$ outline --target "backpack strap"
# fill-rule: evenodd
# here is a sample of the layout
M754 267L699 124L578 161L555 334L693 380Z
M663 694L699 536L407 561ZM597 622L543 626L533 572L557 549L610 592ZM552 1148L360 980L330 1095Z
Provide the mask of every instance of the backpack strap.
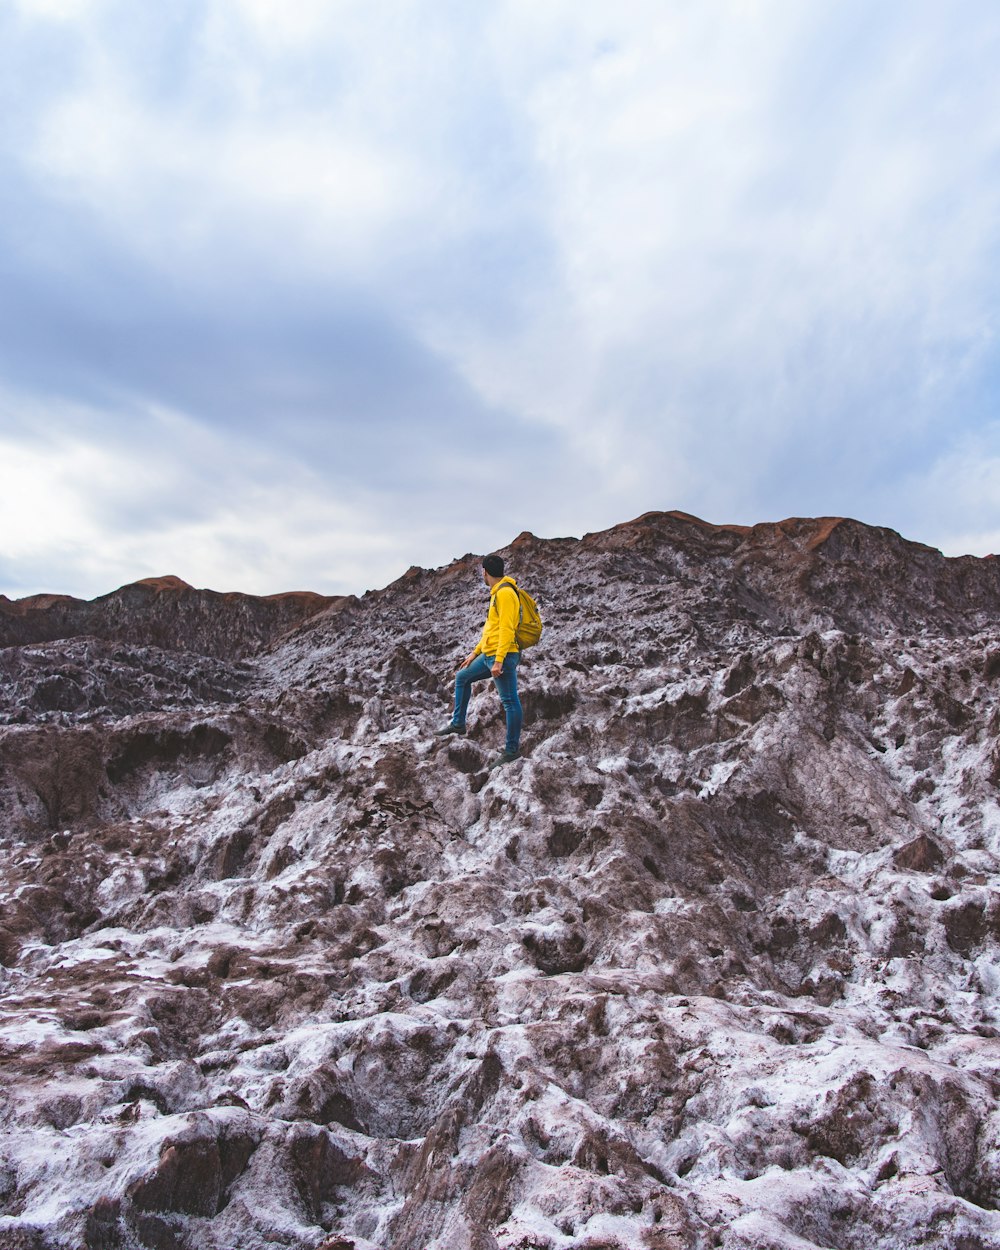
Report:
M507 590L512 590L517 597L517 625L520 625L522 620L524 620L524 605L521 601L521 593L511 580L504 576L504 580L497 582L496 586L496 590L502 590L505 586ZM500 609L496 605L496 595L494 591L494 599L492 602L496 608L496 615L500 616ZM514 639L517 640L517 627L515 624L514 629Z
M523 619L523 607L519 591L516 585L506 577L497 584L496 591L504 587L511 589L517 598L519 612L518 621L519 625Z

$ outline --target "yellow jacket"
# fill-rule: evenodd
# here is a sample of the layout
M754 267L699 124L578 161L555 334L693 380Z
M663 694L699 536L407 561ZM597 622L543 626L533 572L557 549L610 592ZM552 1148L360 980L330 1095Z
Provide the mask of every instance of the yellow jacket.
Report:
M495 662L502 664L507 654L520 651L514 635L520 619L520 601L516 591L516 583L513 578L505 577L491 587L489 609L480 641L473 653L495 657Z

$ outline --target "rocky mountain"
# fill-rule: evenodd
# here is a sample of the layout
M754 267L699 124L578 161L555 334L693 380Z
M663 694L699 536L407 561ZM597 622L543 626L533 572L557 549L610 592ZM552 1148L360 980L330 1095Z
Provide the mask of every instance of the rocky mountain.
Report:
M0 651L4 690L0 734L0 1055L0 1246L7 1250L694 1250L1000 1248L1000 902L999 573L995 559L956 559L847 519L796 520L741 529L660 512L579 540L518 537L505 552L510 570L540 601L547 632L522 663L523 758L489 772L503 733L500 703L487 687L474 698L467 738L442 740L454 664L477 637L485 604L478 558L409 573L382 591L326 603L283 635L233 647L212 634L212 613L183 642L139 630L143 599L100 630L67 638L65 601L31 606L33 633ZM87 693L79 704L47 694L56 677Z
M41 595L13 601L0 594L0 648L88 636L116 643L158 647L174 651L187 651L224 659L239 659L274 641L279 635L338 600L306 591L261 597L196 589L173 575L140 580L90 602L63 595ZM60 710L75 711L79 707L71 705Z

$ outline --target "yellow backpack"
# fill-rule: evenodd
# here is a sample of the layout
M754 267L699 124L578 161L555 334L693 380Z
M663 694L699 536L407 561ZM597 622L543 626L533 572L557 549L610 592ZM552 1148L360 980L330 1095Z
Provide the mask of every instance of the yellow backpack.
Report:
M530 594L507 578L499 584L507 586L516 592L519 600L519 620L515 633L516 642L521 650L534 645L540 640L543 629L543 623L536 603Z

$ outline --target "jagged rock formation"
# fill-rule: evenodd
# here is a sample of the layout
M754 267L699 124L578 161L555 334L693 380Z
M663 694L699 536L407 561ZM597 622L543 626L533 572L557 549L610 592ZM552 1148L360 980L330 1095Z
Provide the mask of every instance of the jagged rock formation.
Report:
M953 559L849 520L800 520L739 530L668 512L576 540L516 539L506 555L544 608L546 638L524 661L525 758L499 773L485 769L501 739L500 704L488 689L476 696L468 738L434 739L448 712L451 667L477 633L483 604L477 559L410 573L383 591L333 603L261 653L234 663L206 642L201 656L104 637L0 651L7 696L0 745L3 1138L0 1144L0 1245L35 1250L250 1250L275 1244L311 1250L631 1250L1000 1247L1000 1035L998 1031L1000 574L995 560ZM79 688L102 693L79 706L54 705L47 683L71 665Z
M41 595L13 601L0 594L0 647L21 646L86 636L114 642L189 652L225 659L239 659L274 641L281 634L340 599L303 591L262 597L196 589L173 575L140 580L90 602L63 595ZM68 706L60 710L75 711L79 708Z

